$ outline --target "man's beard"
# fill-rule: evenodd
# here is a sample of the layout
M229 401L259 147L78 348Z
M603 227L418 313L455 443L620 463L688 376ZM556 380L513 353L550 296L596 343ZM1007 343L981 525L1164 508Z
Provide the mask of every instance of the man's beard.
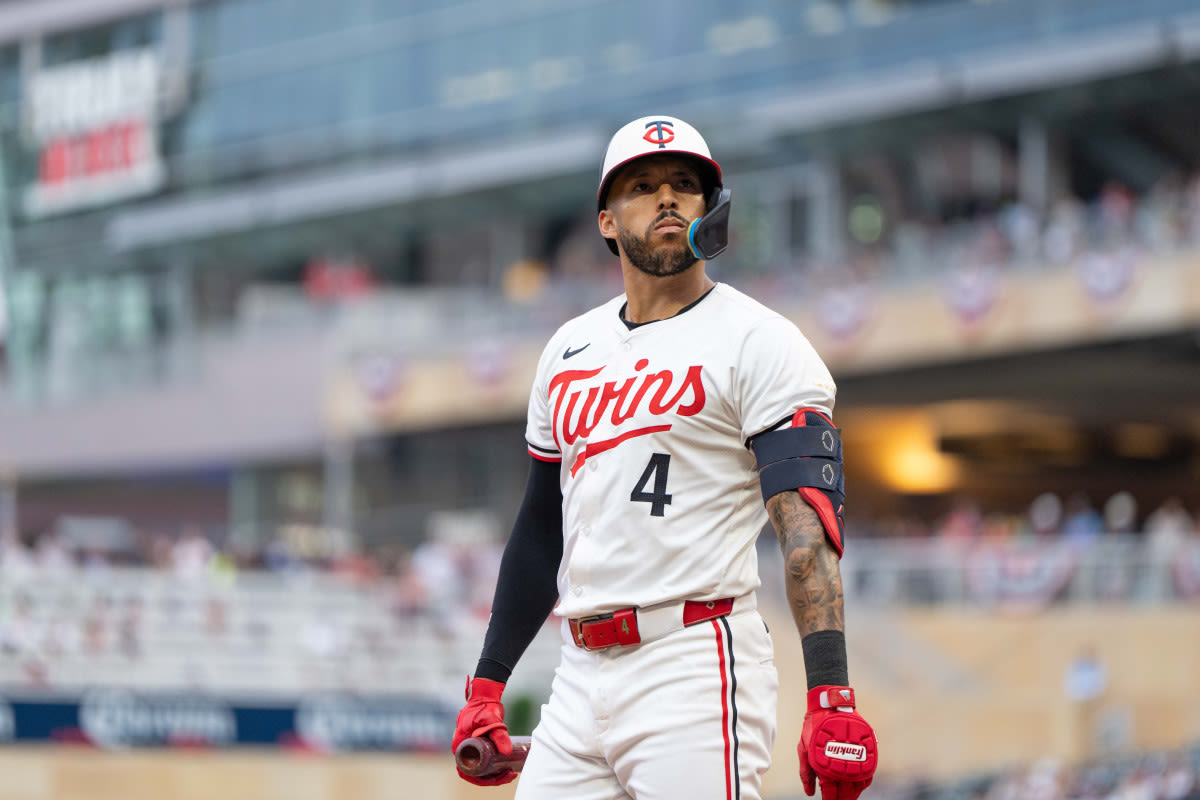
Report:
M682 218L672 214L668 214L652 223L645 236L639 238L629 231L622 231L617 235L622 248L630 263L645 274L658 277L666 277L680 274L695 264L698 260L684 239L678 246L665 246L658 249L652 249L649 239L653 234L653 228L665 218L674 218L683 222Z

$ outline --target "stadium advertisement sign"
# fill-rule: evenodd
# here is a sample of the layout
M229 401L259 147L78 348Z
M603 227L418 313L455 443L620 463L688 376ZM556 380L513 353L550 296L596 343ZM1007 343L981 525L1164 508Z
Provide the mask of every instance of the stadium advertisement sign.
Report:
M97 690L78 695L40 693L0 695L0 742L68 742L108 749L136 747L193 747L278 746L326 752L443 750L449 746L457 709L426 697L368 697L333 695L271 703L250 702L194 693L147 693L124 690Z
M23 128L26 140L37 153L37 169L33 183L25 189L24 211L34 217L99 205L156 191L164 184L166 175L158 141L163 77L160 55L154 49L124 51L41 69L29 80L23 104Z

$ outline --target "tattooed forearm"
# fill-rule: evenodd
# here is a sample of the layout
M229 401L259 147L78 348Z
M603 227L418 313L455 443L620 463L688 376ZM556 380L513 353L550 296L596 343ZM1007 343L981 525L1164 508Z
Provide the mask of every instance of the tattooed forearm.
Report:
M787 599L800 636L823 630L844 630L844 615L843 594L838 557L828 541L817 513L794 491L784 491L767 500L767 509L781 545L785 567L785 580Z

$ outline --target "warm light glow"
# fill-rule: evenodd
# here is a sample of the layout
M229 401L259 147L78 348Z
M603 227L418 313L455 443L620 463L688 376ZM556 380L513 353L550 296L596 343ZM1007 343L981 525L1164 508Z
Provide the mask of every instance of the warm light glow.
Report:
M938 450L936 428L929 416L922 411L876 411L850 420L844 419L839 422L844 428L844 438L852 441L846 445L847 453L853 453L855 465L893 491L914 494L939 493L953 490L960 481L960 466L956 458L944 454Z
M1122 457L1152 460L1164 457L1170 446L1170 433L1164 426L1151 424L1127 422L1116 425L1112 432L1115 451Z

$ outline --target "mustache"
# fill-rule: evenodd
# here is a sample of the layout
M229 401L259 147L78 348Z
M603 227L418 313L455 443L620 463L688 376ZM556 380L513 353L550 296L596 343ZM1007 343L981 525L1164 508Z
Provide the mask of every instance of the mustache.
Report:
M656 218L652 224L652 226L656 226L662 222L669 219L677 220L685 226L690 222L675 211L669 210L665 211Z

